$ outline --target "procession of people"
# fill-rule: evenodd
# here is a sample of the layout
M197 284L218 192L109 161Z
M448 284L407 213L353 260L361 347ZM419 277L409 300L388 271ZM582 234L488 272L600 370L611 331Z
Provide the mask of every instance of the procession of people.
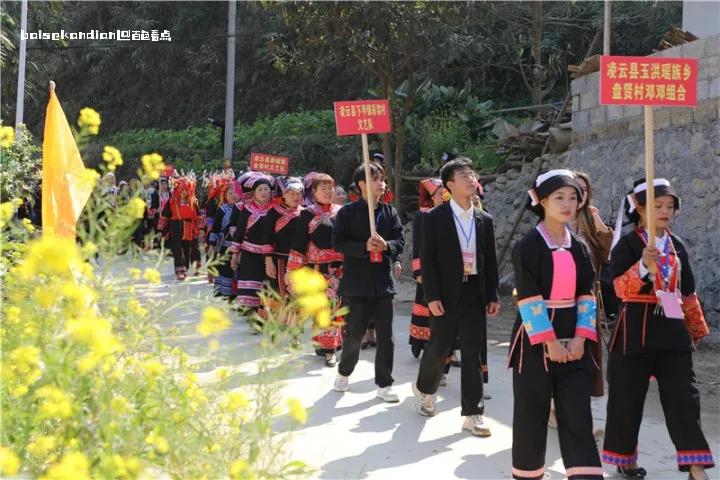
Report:
M459 367L462 428L478 438L493 435L486 420L487 322L500 312L494 218L482 208L483 191L469 157L446 158L436 177L423 178L418 184L419 204L414 218L412 246L405 243L402 222L391 202L381 156L366 166L357 166L347 192L328 173L312 172L301 178L248 171L237 176L230 169L203 176L202 180L175 172L145 189L148 209L142 225L145 249L166 241L174 260L174 272L178 282L200 272L202 262L215 265L208 277L216 296L258 322L265 318L259 293L269 287L286 296L294 295L288 272L307 266L321 273L328 282L327 297L349 310L344 318L312 336L312 347L328 368L337 368L333 391L353 392L352 376L361 355L372 337L377 400L396 404L400 398L393 389L395 279L404 248L412 251L412 277L417 284L409 332L409 351L419 361L416 379L411 382L420 416L436 416L436 395L454 364ZM695 289L690 259L683 241L668 227L681 208L680 196L666 179L638 180L625 198L614 229L607 225L592 202L592 180L582 172L560 169L541 172L528 193L527 208L539 218L536 226L517 241L512 253L517 311L508 354L514 397L511 477L518 479L545 478L547 426L557 428L566 475L571 479L603 479L602 462L614 466L621 478L643 479L647 473L638 455L638 436L649 381L657 381L670 436L676 449L678 469L693 479L707 478L704 470L715 465L701 426L699 393L693 382L692 350L709 332ZM608 394L605 433L593 425L591 398L604 396L606 381ZM605 355L601 327L613 302L617 302L617 315ZM601 289L602 271L611 273L615 293ZM655 232L646 230L648 209L655 208ZM374 205L374 233L370 226L368 204ZM648 205L646 193L654 188L654 205ZM655 248L648 247L648 235L656 236ZM120 195L112 180L110 195ZM603 376L604 356L608 356L607 374Z

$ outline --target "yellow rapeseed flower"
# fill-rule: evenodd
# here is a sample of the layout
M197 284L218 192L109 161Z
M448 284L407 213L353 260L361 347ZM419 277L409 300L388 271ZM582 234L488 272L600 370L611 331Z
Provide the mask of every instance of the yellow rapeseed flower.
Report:
M146 205L145 201L137 197L132 197L126 206L127 213L133 218L142 219L144 216Z
M70 277L73 272L81 272L86 270L82 267L85 263L76 244L73 239L49 234L45 234L40 238L30 243L24 257L16 270L21 278L27 280L38 274L43 274L49 277Z
M307 422L307 411L299 399L295 398L287 399L288 415L299 423L303 424Z
M0 449L0 473L4 476L13 476L17 474L19 470L20 466L20 460L16 454L8 447L2 446Z
M149 359L142 363L141 366L147 377L161 376L165 371L165 368L158 360L154 359Z
M153 268L146 268L143 273L143 278L151 283L155 284L159 284L161 280L161 276L159 271Z
M133 280L137 280L140 278L141 274L142 273L140 269L136 268L129 268L128 271L129 274Z
M99 127L101 124L101 118L99 113L95 110L91 108L88 107L81 109L77 122L80 127L87 130L91 134L96 136L99 132Z
M80 183L84 186L91 188L95 188L96 184L100 177L100 174L95 170L91 168L85 168L81 175L80 179Z
M61 288L61 292L69 304L70 310L72 313L76 313L85 310L93 305L97 298L97 292L92 288L86 285L77 283L72 280L71 281L64 283Z
M80 452L69 452L62 457L61 461L52 465L39 480L66 480L70 479L77 480L90 480L89 463L85 456Z
M240 392L229 392L223 400L222 404L222 408L226 411L231 413L236 411L242 408L249 406L249 401L247 397L244 393Z
M106 460L114 474L112 478L137 478L142 469L140 461L134 457L129 457L123 458L121 455L115 454L108 458L106 456Z
M92 353L88 353L77 360L76 365L78 370L80 374L85 374L92 370L96 367L100 360L99 356Z
M144 317L148 315L148 310L143 307L137 299L132 298L127 301L127 303L129 310L140 317Z
M327 296L324 292L319 293L307 294L297 298L298 304L305 315L313 316L323 310L327 310L330 306L330 302Z
M39 408L39 416L41 419L56 418L67 418L71 416L73 411L72 400L72 396L56 387L50 385L46 385L38 389L35 394L41 401Z
M325 329L329 327L331 323L331 317L329 309L324 309L317 313L315 317L315 322L318 327L322 329Z
M9 148L13 144L15 140L15 135L14 128L10 126L2 126L0 129L0 146L5 148Z
M23 384L30 385L39 379L42 375L42 366L40 356L41 352L36 346L21 346L10 352L10 365L8 370L17 378L21 380Z
M240 459L233 462L230 467L230 478L233 480L252 480L256 478L256 476L248 462L242 459Z
M12 218L15 212L15 208L12 202L4 202L0 204L0 228L4 227Z
M115 395L112 399L110 405L111 412L118 415L121 415L131 410L132 406L128 400L124 396L120 395Z
M45 286L39 286L35 287L33 296L36 302L44 308L48 308L54 305L59 299L56 294Z
M43 458L47 456L50 451L56 448L57 444L56 438L52 436L40 436L31 441L27 446L27 451L32 455L39 458Z
M27 218L23 218L22 221L23 226L25 227L28 232L33 233L36 229L32 222L32 221Z
M166 454L169 450L169 444L167 440L162 436L154 432L152 432L145 438L145 442L152 446L158 454Z
M290 279L293 291L300 296L312 293L323 292L327 289L328 285L326 280L322 274L312 269L305 267L290 272Z
M162 156L157 153L152 153L150 154L146 154L141 157L141 161L143 169L140 173L141 175L144 171L144 174L154 180L157 180L165 169L165 167Z
M207 336L217 334L227 329L232 326L232 324L226 313L222 310L213 306L208 306L203 310L200 323L196 327L196 331L203 336Z
M14 398L18 398L23 396L27 394L29 390L28 386L23 384L17 386L10 389L10 395Z
M98 249L98 248L96 244L90 241L88 241L83 245L81 250L83 255L87 257L91 257L95 255L97 253Z
M115 171L118 166L123 164L123 159L120 151L116 148L112 146L105 146L102 155L103 160L106 162L107 166L110 171Z
M84 315L78 318L71 318L66 321L65 327L66 331L72 339L84 345L89 346L96 355L106 355L120 350L121 346L112 333L112 326L108 320L96 317L92 315Z

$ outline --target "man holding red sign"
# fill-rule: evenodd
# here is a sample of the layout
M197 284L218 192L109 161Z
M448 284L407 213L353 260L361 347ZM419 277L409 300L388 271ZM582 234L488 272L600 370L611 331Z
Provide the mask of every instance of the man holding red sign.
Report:
M370 165L371 183L366 183L364 166L357 167L352 178L362 193L362 198L344 207L338 212L333 229L333 248L344 255L343 265L344 275L339 286L344 304L351 310L346 319L347 329L334 390L342 392L347 391L349 378L358 362L362 339L367 329L370 318L374 319L377 338L377 347L375 359L375 382L378 387L377 398L390 403L398 403L399 397L391 391L394 349L392 323L395 288L391 273L391 261L399 256L404 247L403 228L395 209L390 205L378 201L385 191L384 173L375 165ZM368 215L368 198L375 205L374 216L376 231L372 232Z

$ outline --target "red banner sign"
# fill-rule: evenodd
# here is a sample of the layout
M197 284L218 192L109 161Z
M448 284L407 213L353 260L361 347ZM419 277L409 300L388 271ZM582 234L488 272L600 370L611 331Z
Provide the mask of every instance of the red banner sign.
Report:
M256 171L272 174L281 175L287 175L289 171L289 157L273 155L261 153L251 153L250 160L250 169Z
M693 58L667 58L616 56L602 56L600 63L600 105L642 105L665 106L695 106L697 102L698 61Z
M388 100L364 100L360 101L350 101L334 102L334 106L337 136L355 135L377 133L386 133L391 131L390 109Z

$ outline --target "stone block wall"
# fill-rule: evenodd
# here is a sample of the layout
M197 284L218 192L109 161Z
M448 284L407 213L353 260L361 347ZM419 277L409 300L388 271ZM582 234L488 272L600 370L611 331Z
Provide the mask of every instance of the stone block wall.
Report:
M655 177L666 177L671 181L683 200L683 207L671 227L686 243L689 249L698 290L709 318L717 327L720 313L720 33L712 36L651 55L662 57L693 57L699 60L698 105L694 107L654 108ZM599 85L598 72L577 79L572 82L573 104L573 140L567 165L571 168L589 173L593 181L595 203L608 223L624 195L632 186L633 180L644 176L644 125L642 106L602 106L598 104Z

